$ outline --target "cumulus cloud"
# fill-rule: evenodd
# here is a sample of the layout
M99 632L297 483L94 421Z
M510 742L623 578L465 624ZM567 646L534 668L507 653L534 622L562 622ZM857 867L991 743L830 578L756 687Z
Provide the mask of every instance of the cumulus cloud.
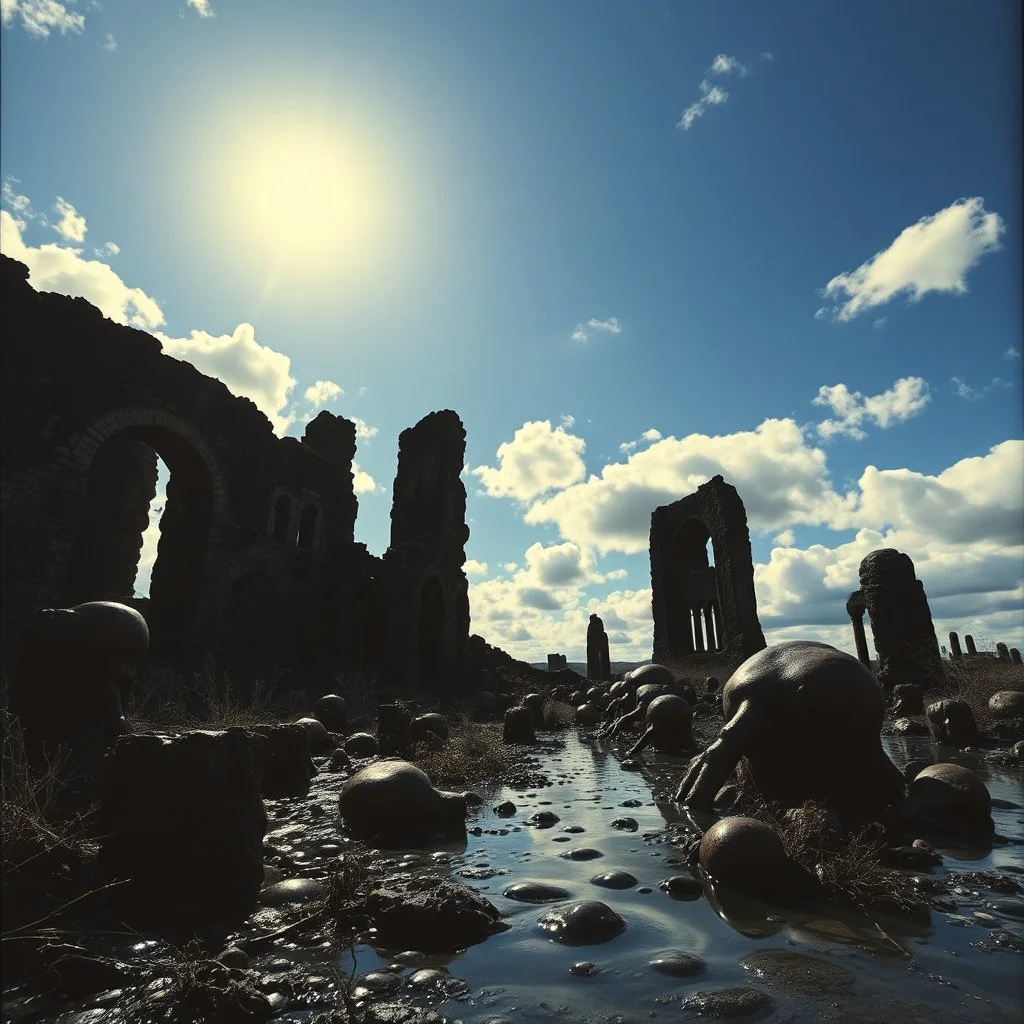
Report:
M611 317L605 320L591 318L585 323L578 323L571 336L572 340L582 344L588 342L592 331L596 331L602 333L619 334L623 331L620 321L615 317Z
M206 18L213 17L214 13L210 5L210 0L186 0L187 4L197 12L201 18Z
M378 427L374 425L370 425L358 416L348 417L355 423L356 429L356 438L362 440L367 440L371 439L377 435L379 431Z
M120 246L110 240L102 246L93 250L94 254L98 257L105 257L117 255L120 253Z
M819 522L836 514L851 499L837 495L829 482L825 452L808 444L799 426L791 419L768 419L753 430L718 436L694 434L682 438L666 437L622 462L605 465L599 473L529 507L524 519L530 525L555 524L563 538L602 552L636 553L647 550L651 515L655 508L685 496L719 472L742 493L752 525L761 529L781 529L795 522Z
M34 216L29 198L17 192L15 186L20 184L19 180L11 176L6 176L0 187L0 198L3 204L13 210L16 216L23 219L18 221L20 228L24 228L24 219L29 219Z
M563 429L570 430L575 424L575 417L569 414L563 414L560 418L560 424Z
M967 292L966 275L984 255L999 248L999 239L1005 230L1005 224L997 213L985 211L982 197L964 198L904 229L886 249L880 251L856 269L833 277L824 288L824 296L839 303L830 310L835 320L848 321L862 313L884 304L905 293L915 303L931 292L962 294Z
M319 407L344 394L342 388L333 381L325 380L317 380L305 390L304 395L307 402L315 408Z
M993 378L989 384L979 388L974 388L958 377L952 377L951 382L954 386L952 393L958 397L968 400L978 400L991 391L1012 387L1012 383L999 377Z
M383 485L379 485L371 475L360 467L356 461L353 461L352 468L354 480L354 489L357 494L385 493L385 489Z
M81 249L49 243L36 247L26 245L21 235L25 224L3 209L0 213L0 251L29 266L30 282L38 291L52 291L85 298L98 307L103 314L115 322L145 329L161 326L166 320L157 301L139 288L129 287L107 264L83 258Z
M215 336L201 330L193 330L188 338L172 338L160 333L156 334L167 354L189 362L202 372L219 379L235 394L250 399L270 420L276 432L283 433L293 421L293 416L285 413L290 394L296 383L290 372L290 357L256 341L254 326L242 322L229 334Z
M463 565L463 570L467 576L487 576L489 571L488 564L475 559L469 558Z
M1020 360L1022 356L1020 350L1013 346L1010 346L1004 353L1004 357L1011 360Z
M585 449L585 442L562 427L552 428L550 421L528 421L515 432L512 441L502 443L497 450L498 467L480 466L471 471L483 484L486 494L492 497L511 497L520 501L529 501L548 491L568 486L582 479L585 473L585 466L581 456Z
M84 241L87 228L85 218L75 208L71 203L58 196L53 208L60 218L58 222L52 226L55 231L68 241L79 242Z
M823 440L843 435L862 441L867 435L862 425L870 422L883 429L907 420L923 410L931 398L927 384L921 377L908 377L897 380L892 387L878 395L865 396L859 392L851 392L845 384L821 387L812 404L830 409L835 417L817 424L817 433Z
M85 19L83 15L71 12L67 5L56 0L1 0L0 5L0 19L5 28L17 20L28 34L35 38L47 38L53 30L65 35L69 33L81 33L84 28Z
M114 52L117 48L117 43L115 38L111 33L107 33L103 45L103 49L109 52Z

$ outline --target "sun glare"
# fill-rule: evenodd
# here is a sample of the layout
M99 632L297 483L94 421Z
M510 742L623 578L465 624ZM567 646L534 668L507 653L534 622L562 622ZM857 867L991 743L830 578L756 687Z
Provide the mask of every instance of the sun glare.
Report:
M276 125L247 138L234 152L224 185L227 204L232 211L234 241L251 257L278 273L298 271L304 275L324 271L333 274L365 270L380 258L382 237L388 234L389 206L387 181L373 154L337 130L318 123L295 124Z

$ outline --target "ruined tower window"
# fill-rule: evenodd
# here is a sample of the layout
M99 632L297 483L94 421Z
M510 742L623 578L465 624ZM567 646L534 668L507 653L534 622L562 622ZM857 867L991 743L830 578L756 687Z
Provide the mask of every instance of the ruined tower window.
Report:
M305 549L313 549L315 542L315 538L318 516L318 510L314 505L308 504L303 508L300 519L297 541L297 547Z
M278 543L284 544L288 541L291 518L291 501L288 495L281 494L275 503L274 512L272 534L274 540Z

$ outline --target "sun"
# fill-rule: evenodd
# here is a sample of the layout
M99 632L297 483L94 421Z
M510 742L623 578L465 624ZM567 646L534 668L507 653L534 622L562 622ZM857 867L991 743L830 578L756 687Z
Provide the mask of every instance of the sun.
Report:
M375 154L339 127L322 121L289 119L248 134L234 146L222 186L224 203L230 211L232 241L248 256L267 266L305 274L353 272L365 268L379 258L382 238L388 233L388 177Z

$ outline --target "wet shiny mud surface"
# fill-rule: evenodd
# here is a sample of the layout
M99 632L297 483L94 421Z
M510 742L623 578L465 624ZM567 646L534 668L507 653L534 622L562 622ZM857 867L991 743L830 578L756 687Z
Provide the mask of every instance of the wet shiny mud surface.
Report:
M469 812L467 842L414 849L380 851L372 856L387 874L435 872L477 889L497 906L509 928L459 953L426 955L409 949L379 948L365 932L348 941L331 928L281 937L252 950L251 966L275 1009L273 1020L306 1024L336 1009L346 988L391 1024L567 1021L618 1022L707 1020L964 1022L1019 1022L1024 996L1024 773L916 739L882 739L899 766L914 757L959 761L979 772L995 801L996 843L987 851L935 846L945 859L931 877L958 876L927 927L875 914L872 919L831 905L793 912L738 895L707 892L689 873L681 845L694 834L694 823L668 799L685 762L652 754L642 772L624 770L612 748L573 730L546 736L538 755L549 786L479 790L484 803ZM260 908L235 938L242 940L294 920L349 842L338 828L337 794L345 777L322 758L308 797L269 801L265 857L291 882L264 891ZM558 913L583 900L601 901L615 914L598 921L597 942L574 945L559 941ZM134 1019L118 1011L116 989L47 1019L87 1024ZM161 957L161 943L143 937L111 952L137 962ZM516 811L493 810L510 800Z
M1018 1021L1024 1004L1024 898L998 890L1024 881L1024 789L1021 772L992 767L973 756L942 749L942 759L957 759L980 772L997 804L993 811L999 841L989 852L939 848L945 863L934 872L965 875L927 928L876 915L874 921L833 907L795 913L724 893L718 911L692 883L678 845L693 827L660 788L660 779L678 778L681 761L651 756L656 792L640 773L623 770L614 754L597 741L568 732L554 740L559 748L541 758L551 785L537 790L494 789L470 816L466 848L385 852L393 870L445 872L486 895L499 909L511 928L457 954L414 957L361 942L353 948L277 949L269 956L301 962L305 971L336 980L394 968L404 981L384 981L389 1002L399 996L469 1024L487 1021L623 1021L707 1019L702 1014L775 1021ZM561 945L538 923L546 914L579 900L601 900L625 921L625 929L594 945ZM301 860L306 842L331 844L337 787L327 771L318 776L308 800L325 808L307 827L289 835L272 821L269 843L281 843ZM886 740L890 754L897 763L937 753L927 741ZM306 1022L331 1004L326 990L324 1004L280 1013L276 1020ZM415 980L424 967L441 968L449 977L425 976L426 987ZM516 812L505 818L492 809L505 800L515 804Z

